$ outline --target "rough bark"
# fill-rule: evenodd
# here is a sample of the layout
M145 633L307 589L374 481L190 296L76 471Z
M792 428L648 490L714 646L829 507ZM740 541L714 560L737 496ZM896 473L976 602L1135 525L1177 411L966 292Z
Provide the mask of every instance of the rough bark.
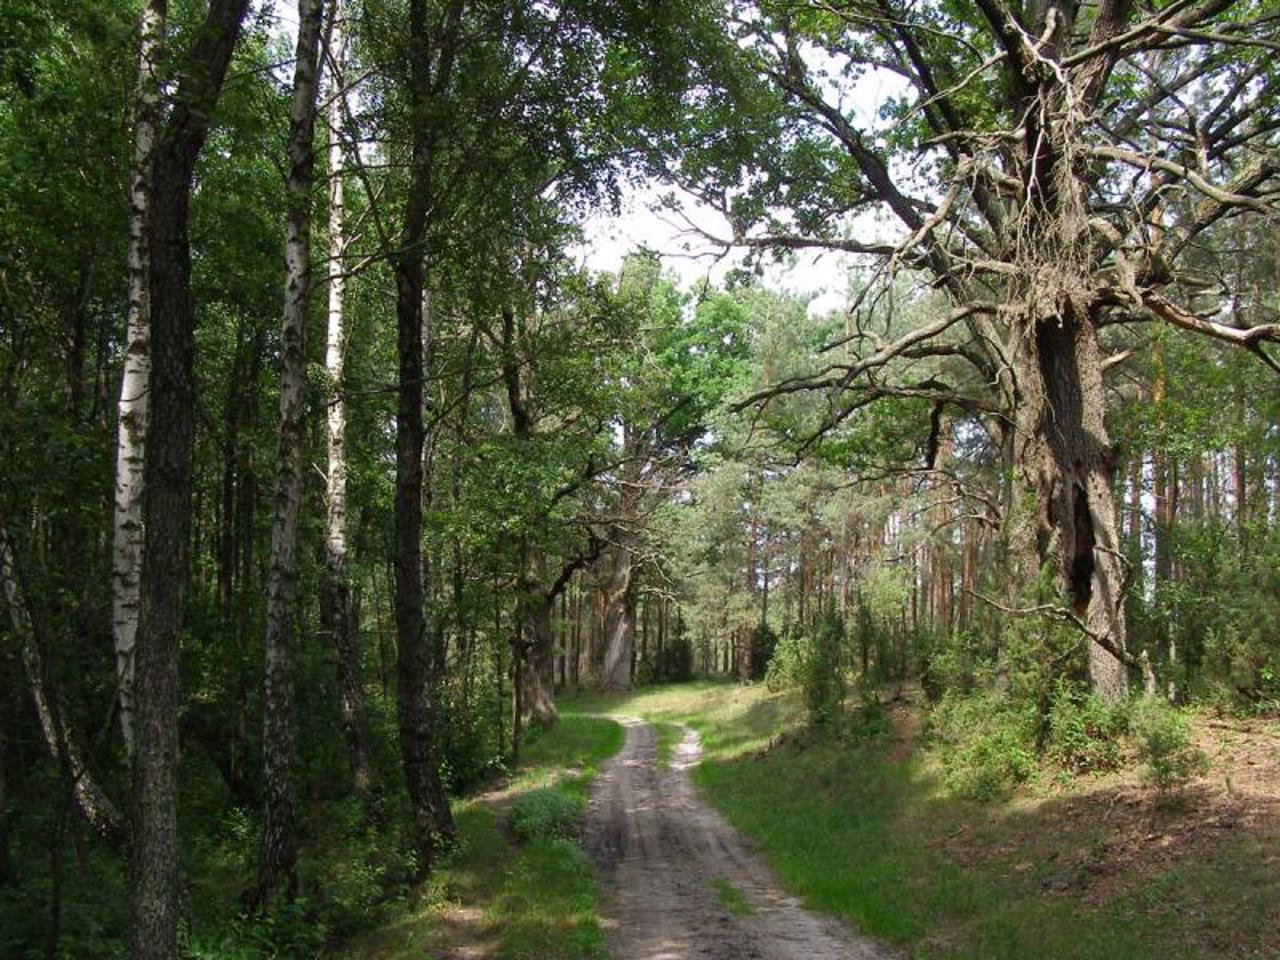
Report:
M326 417L327 439L325 557L321 597L321 620L333 643L337 662L340 703L347 744L349 765L356 794L366 795L372 783L368 730L361 685L358 625L353 615L347 567L346 444L346 414L343 378L346 344L344 327L345 259L347 241L344 226L344 187L345 157L340 133L343 122L343 64L346 56L340 0L334 0L331 9L332 24L330 36L331 66L328 155L329 161L329 279L325 365L330 391Z
M286 185L288 205L285 250L285 293L281 327L280 386L272 536L267 598L264 657L263 776L264 783L263 828L256 896L260 906L269 904L283 881L288 898L295 896L297 848L294 785L297 543L302 481L303 404L306 375L305 331L311 300L311 191L315 165L314 136L323 0L299 0L299 21L287 151L289 164Z
M529 585L530 589L517 601L523 649L517 652L521 660L519 700L519 713L524 725L532 727L546 727L554 725L558 717L554 697L554 637L552 614L555 597L547 595L543 587L544 577ZM541 565L545 571L545 560Z
M139 580L143 546L142 499L150 365L150 259L149 234L152 155L161 102L157 66L165 25L167 0L147 0L140 14L137 68L133 107L134 121L130 200L126 345L118 407L112 567L112 618L118 690L118 714L127 755L133 757L135 647L139 607Z
M397 675L399 735L404 772L412 811L418 875L426 876L442 848L451 841L455 829L439 773L440 676L443 669L441 651L427 636L422 552L424 416L423 298L425 282L424 256L430 184L431 137L429 110L431 60L425 0L410 0L409 19L411 158L400 253L395 260L399 373L396 441L395 514L395 613L398 648Z
M211 0L205 19L197 30L177 86L174 105L153 153L150 244L151 367L149 423L143 481L144 542L135 661L135 750L133 766L133 827L129 869L130 955L133 960L175 960L179 898L177 803L179 656L190 520L195 410L194 313L190 287L189 206L194 165L207 135L211 114L220 93L249 0Z
M1036 321L1034 330L1023 339L1017 360L1019 391L1017 460L1023 479L1035 495L1034 549L1041 568L1048 568L1058 593L1089 632L1088 667L1092 690L1101 698L1114 703L1127 693L1127 669L1123 660L1126 638L1123 608L1124 564L1119 544L1112 491L1113 458L1105 423L1101 360L1094 325L1065 310L1065 315Z

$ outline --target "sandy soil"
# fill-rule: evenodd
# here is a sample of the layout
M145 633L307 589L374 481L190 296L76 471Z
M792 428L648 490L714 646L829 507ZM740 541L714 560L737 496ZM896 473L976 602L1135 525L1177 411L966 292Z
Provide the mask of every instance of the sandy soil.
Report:
M698 799L688 771L699 761L701 750L696 733L688 730L666 769L655 768L655 730L638 720L620 719L626 728L625 747L603 769L592 786L586 821L586 848L599 868L602 913L607 922L610 956L615 960L886 960L895 954L872 941L855 935L836 921L810 912L782 891L768 869L721 816ZM727 881L743 895L752 912L732 911L718 897L717 885Z

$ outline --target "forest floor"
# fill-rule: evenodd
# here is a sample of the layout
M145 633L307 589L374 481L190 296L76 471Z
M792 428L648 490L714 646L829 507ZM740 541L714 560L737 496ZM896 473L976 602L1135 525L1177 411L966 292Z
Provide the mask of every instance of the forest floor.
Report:
M696 684L644 690L626 697L583 697L572 709L635 715L666 724L687 723L700 732L706 759L692 774L701 794L760 849L786 890L810 907L844 919L853 928L922 958L1076 958L1277 960L1280 956L1280 726L1273 720L1194 719L1196 738L1212 762L1209 772L1178 792L1162 794L1143 784L1134 770L1101 776L1068 776L1047 771L1008 800L984 803L955 799L943 789L937 760L920 736L922 707L910 691L891 702L892 735L864 744L803 735L796 698L755 687Z

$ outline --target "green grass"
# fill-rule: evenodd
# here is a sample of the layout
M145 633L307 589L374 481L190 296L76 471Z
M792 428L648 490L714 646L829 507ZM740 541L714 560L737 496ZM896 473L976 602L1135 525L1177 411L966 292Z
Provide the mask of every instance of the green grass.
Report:
M1274 926L1280 886L1274 851L1263 855L1266 837L1231 838L1173 859L1106 858L1107 845L1115 840L1106 814L1115 796L1099 786L1075 786L1067 795L982 804L956 799L946 792L929 757L876 744L856 745L804 736L779 736L798 727L802 713L794 698L764 690L706 683L649 689L627 697L581 698L573 708L689 723L702 733L706 757L693 776L706 797L761 847L784 886L814 908L842 917L861 931L902 947L914 958L1008 960L1037 956L1066 960L1190 960L1197 957L1280 958ZM1098 862L1125 873L1113 887L1094 884Z
M718 901L731 913L738 915L750 915L754 913L754 909L741 891L726 878L718 877L713 882Z
M676 723L658 721L653 724L656 734L656 742L655 765L657 769L665 769L669 768L672 757L676 748L684 737L685 727Z
M510 840L506 812L480 799L466 799L453 805L459 840L455 850L410 902L389 907L375 928L349 942L336 956L349 960L432 960L460 941L482 945L498 960L595 960L604 957L604 936L598 914L594 870L578 844L570 839L536 838L515 846ZM580 804L599 766L621 748L625 733L617 723L595 717L565 716L553 729L531 736L509 784L513 802L534 791L555 790Z

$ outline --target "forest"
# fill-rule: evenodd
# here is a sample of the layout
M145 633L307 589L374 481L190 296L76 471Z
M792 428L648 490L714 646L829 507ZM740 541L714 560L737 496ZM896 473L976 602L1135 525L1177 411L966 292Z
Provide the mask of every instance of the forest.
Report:
M0 956L17 960L355 958L694 960L917 957L1280 957L1280 65L1280 5L1254 0L0 0ZM613 250L600 233L640 204L670 241ZM822 272L839 305L797 288L798 270Z

